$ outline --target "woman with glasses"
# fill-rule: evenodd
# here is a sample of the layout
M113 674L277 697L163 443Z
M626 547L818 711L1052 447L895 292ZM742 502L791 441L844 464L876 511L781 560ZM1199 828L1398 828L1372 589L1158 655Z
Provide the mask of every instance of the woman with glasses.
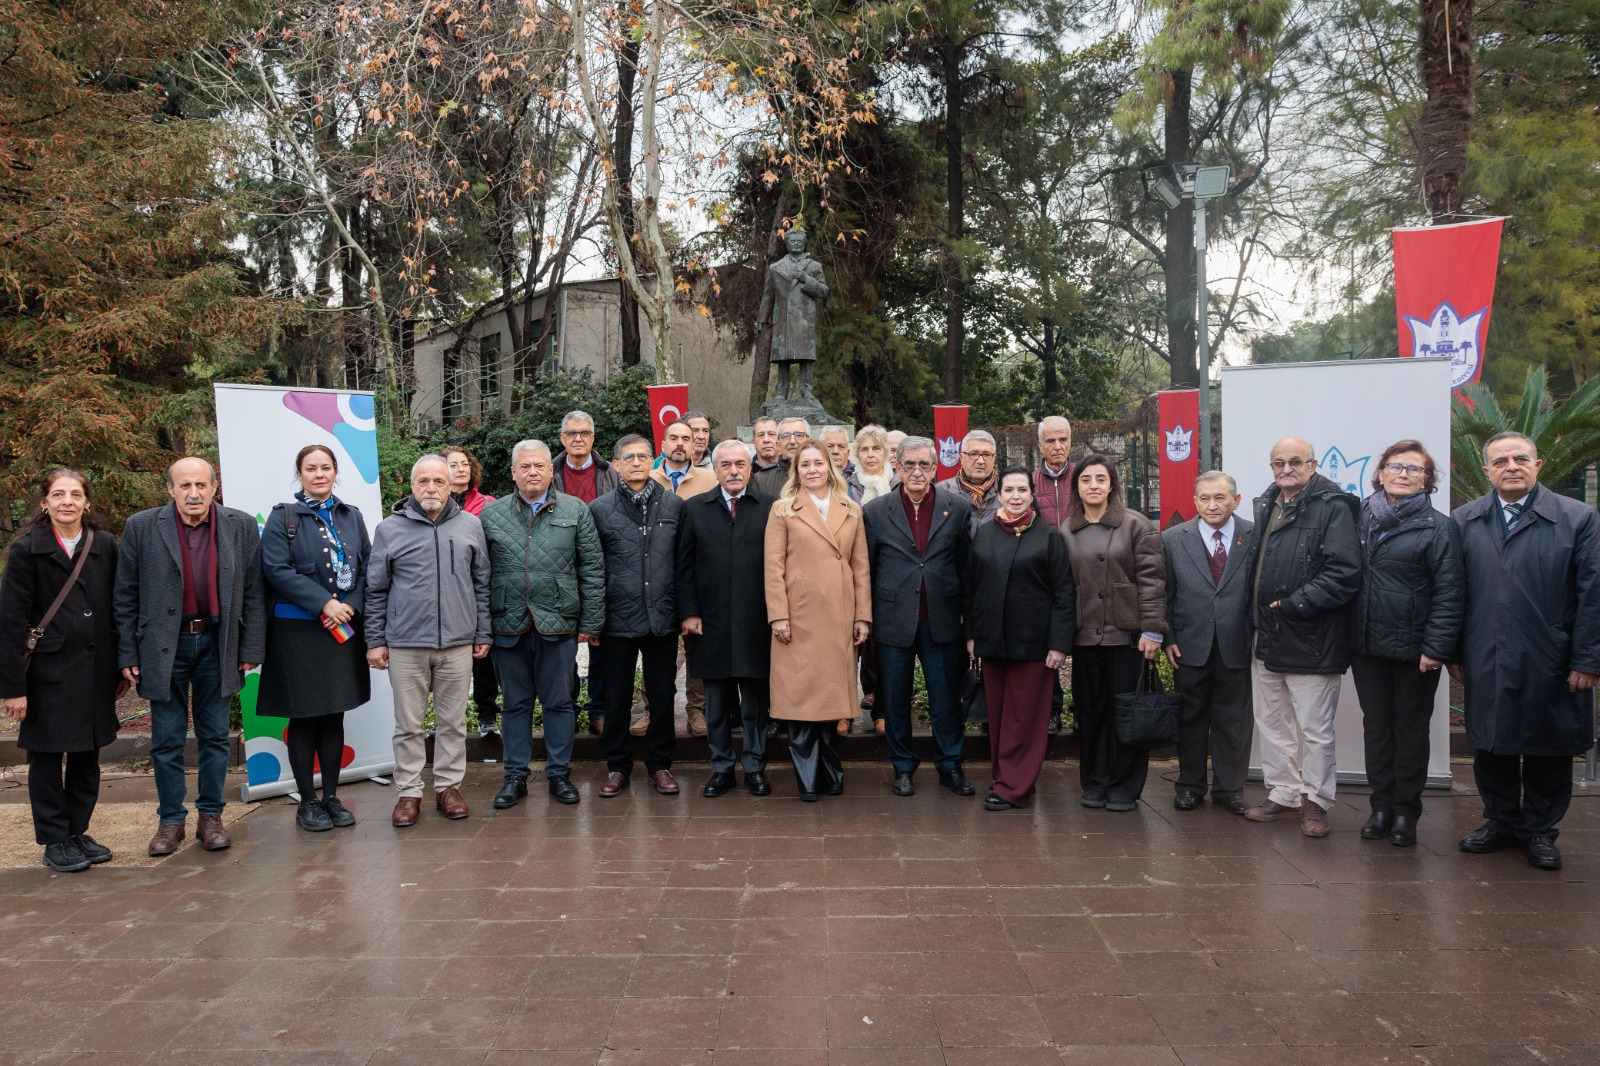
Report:
M873 500L890 492L897 482L889 466L887 432L882 425L870 424L859 429L855 437L855 465L846 478L854 498L864 507ZM885 722L876 700L877 678L877 650L875 640L869 639L860 649L859 675L863 694L861 708L870 712L876 735L885 735Z
M1165 560L1159 531L1146 516L1125 506L1114 464L1102 455L1089 455L1077 465L1074 475L1074 510L1063 528L1071 562L1077 601L1076 631L1073 644L1072 703L1080 744L1081 805L1124 813L1135 809L1148 775L1149 750L1123 745L1116 735L1114 697L1135 690L1145 661L1159 656L1166 627Z
M1352 631L1352 673L1363 712L1366 770L1371 790L1371 815L1360 834L1371 841L1386 838L1396 846L1414 846L1430 748L1430 725L1441 668L1453 656L1463 622L1463 576L1461 550L1454 521L1434 508L1430 497L1439 487L1434 460L1417 440L1392 443L1382 454L1372 484L1375 491L1363 501L1359 520L1363 573Z
M999 476L999 508L993 520L978 527L971 540L963 597L968 654L979 659L988 713L993 784L984 804L990 812L1027 807L1031 803L1047 746L1053 680L1065 660L1075 629L1073 576L1065 542L1040 516L1034 501L1030 470L1012 465Z
M467 513L476 516L496 498L480 492L482 468L475 456L458 446L448 446L440 451L447 464L451 494ZM487 656L481 659L474 659L472 667L472 695L476 707L480 738L498 734L500 690L492 659Z

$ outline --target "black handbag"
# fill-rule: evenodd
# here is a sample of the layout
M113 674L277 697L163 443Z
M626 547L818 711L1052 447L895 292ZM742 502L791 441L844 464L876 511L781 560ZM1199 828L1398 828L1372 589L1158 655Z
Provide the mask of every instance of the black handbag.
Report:
M987 724L988 714L980 660L974 657L970 661L962 686L960 696L965 722Z
M1175 692L1165 692L1155 660L1146 660L1134 693L1119 694L1114 697L1116 734L1120 743L1126 746L1145 749L1169 746L1176 742L1180 696Z

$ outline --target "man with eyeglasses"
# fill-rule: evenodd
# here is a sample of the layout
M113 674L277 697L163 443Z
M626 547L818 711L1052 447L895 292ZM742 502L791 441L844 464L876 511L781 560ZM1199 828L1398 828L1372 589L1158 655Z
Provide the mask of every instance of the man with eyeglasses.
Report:
M1462 540L1466 593L1465 623L1451 674L1464 684L1467 739L1474 749L1474 777L1484 805L1485 824L1459 841L1460 850L1478 854L1518 847L1534 868L1557 871L1563 863L1554 839L1572 798L1572 759L1590 748L1594 735L1594 689L1600 677L1600 518L1595 509L1538 485L1541 464L1534 441L1518 432L1493 435L1483 447L1484 469L1493 489L1452 513Z
M1062 416L1052 415L1041 419L1038 426L1038 439L1041 461L1033 476L1034 498L1043 519L1055 529L1062 529L1070 515L1075 497L1073 486L1075 466L1069 459L1072 437L1070 421ZM1049 728L1050 733L1058 733L1064 724L1064 694L1058 674L1052 686L1052 707Z
M753 475L752 486L762 494L777 499L787 481L794 457L801 444L811 436L811 427L804 418L785 418L777 425L779 456L776 466L766 468Z
M1328 814L1335 799L1336 773L1333 724L1342 676L1350 665L1349 609L1359 590L1361 558L1357 531L1358 499L1316 471L1315 451L1308 442L1293 437L1278 441L1269 452L1274 484L1253 503L1258 542L1251 601L1256 637L1251 665L1254 706L1267 799L1244 813L1246 818L1259 823L1299 817L1304 835L1319 839L1329 832Z
M556 491L575 496L586 505L615 490L619 483L618 473L610 464L593 452L595 441L595 426L593 418L583 410L572 410L563 417L560 433L563 451L555 457L552 485ZM590 734L598 736L602 734L606 704L602 674L594 666L595 657L591 653L586 700L579 701L584 694L576 665L572 675L575 709L588 713Z
M711 468L697 466L693 464L694 431L686 421L677 421L666 427L663 436L664 455L662 464L649 475L668 491L686 500L714 491L719 483ZM687 722L690 735L706 736L705 691L703 683L690 677L685 687ZM634 719L629 731L636 736L646 736L649 728L649 714Z
M1000 506L996 472L997 446L993 435L984 430L972 430L963 439L960 458L960 467L957 476L938 483L937 491L963 497L972 506L968 520L969 535L975 533L977 528L994 517Z

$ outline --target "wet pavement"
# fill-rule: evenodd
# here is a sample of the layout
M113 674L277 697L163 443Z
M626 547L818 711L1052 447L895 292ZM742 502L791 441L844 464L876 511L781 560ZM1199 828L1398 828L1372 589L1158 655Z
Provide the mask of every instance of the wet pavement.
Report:
M1465 856L1454 842L1481 821L1471 794L1428 795L1416 849L1361 841L1364 797L1347 792L1325 840L1304 839L1292 822L1253 825L1210 805L1179 813L1156 775L1138 811L1124 815L1077 806L1075 764L1048 766L1035 809L988 814L978 797L949 795L926 767L911 800L891 796L886 766L849 764L845 796L799 804L792 777L775 765L773 796L699 797L706 766L679 766L683 795L654 795L640 770L622 798L597 799L598 766L580 766L581 805L561 808L536 787L518 808L492 810L499 767L473 765L464 792L473 816L449 822L428 806L411 830L388 825L393 790L367 782L340 790L361 823L318 835L297 831L288 800L268 802L235 823L230 851L185 850L153 869L0 870L0 1062L183 1063L895 1064L1159 1064L1600 1063L1600 806L1580 794L1562 828L1563 871L1535 871L1517 853ZM152 797L147 780L108 782L105 801Z

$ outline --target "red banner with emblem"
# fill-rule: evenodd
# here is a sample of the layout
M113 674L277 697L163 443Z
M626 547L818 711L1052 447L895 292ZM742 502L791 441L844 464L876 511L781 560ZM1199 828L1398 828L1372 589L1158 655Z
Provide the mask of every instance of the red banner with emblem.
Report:
M647 386L652 422L654 447L658 456L662 452L664 433L667 426L682 419L684 413L688 408L688 385L684 383Z
M1163 390L1158 393L1158 420L1160 448L1159 475L1161 528L1195 517L1194 482L1200 473L1198 420L1199 416L1199 395L1196 389Z
M1457 224L1398 229L1392 232L1400 357L1448 356L1452 362L1452 388L1459 389L1481 377L1498 264L1503 218Z
M960 468L960 455L962 442L969 429L969 406L964 404L938 404L933 406L935 440L938 451L938 467L937 480L943 480L955 476Z

